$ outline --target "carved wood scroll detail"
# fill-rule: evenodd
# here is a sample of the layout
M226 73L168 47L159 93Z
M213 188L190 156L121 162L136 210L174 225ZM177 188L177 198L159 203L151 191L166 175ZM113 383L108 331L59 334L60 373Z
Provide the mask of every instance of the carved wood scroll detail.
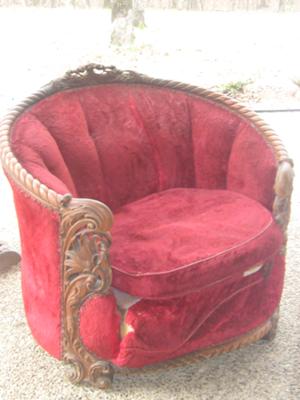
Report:
M82 342L80 336L79 318L80 308L87 299L95 295L106 295L109 291L111 283L112 275L109 259L110 236L109 231L112 225L112 214L108 207L97 201L86 199L73 199L68 206L61 208L61 220L62 276L63 287L62 304L63 346L63 360L71 367L68 376L73 383L88 382L100 388L106 388L111 385L113 377L113 369L110 363L100 360L87 349Z

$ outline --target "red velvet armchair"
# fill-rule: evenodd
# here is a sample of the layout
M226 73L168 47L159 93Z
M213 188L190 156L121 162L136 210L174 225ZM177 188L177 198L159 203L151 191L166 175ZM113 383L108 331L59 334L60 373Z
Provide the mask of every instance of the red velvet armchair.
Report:
M112 67L88 65L50 83L13 110L3 121L1 127L1 157L3 166L13 189L22 242L22 287L26 316L34 338L46 351L74 367L70 376L73 382L88 381L102 389L111 383L114 369L142 367L183 356L190 360L229 351L263 338L271 338L275 333L284 274L286 232L289 216L293 174L292 163L277 136L256 114L228 97L182 83L154 79L129 71L120 71Z

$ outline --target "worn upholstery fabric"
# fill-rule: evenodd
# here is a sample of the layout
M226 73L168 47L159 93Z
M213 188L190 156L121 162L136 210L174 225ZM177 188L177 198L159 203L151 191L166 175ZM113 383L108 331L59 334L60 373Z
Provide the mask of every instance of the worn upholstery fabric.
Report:
M80 335L84 344L90 351L94 352L104 359L112 359L118 355L120 340L120 324L121 318L116 306L114 295L110 294L105 296L95 296L87 300L81 308L80 313Z
M195 187L211 189L228 189L240 192L259 201L271 210L273 199L273 186L276 169L276 160L270 148L251 124L233 113L209 101L178 91L141 85L106 84L95 87L83 88L57 93L32 106L15 124L12 133L12 144L14 152L24 167L43 182L60 193L70 192L75 196L100 200L115 210L121 206L150 194L175 187Z
M113 285L118 288L133 295L148 298L162 298L178 296L197 291L203 287L228 278L233 274L242 275L247 268L262 262L276 252L282 242L282 235L270 212L257 202L243 195L227 190L181 189L177 188L153 194L123 207L115 213L115 220L112 233L114 239L110 254L113 271Z
M20 190L12 181L12 185L20 233L22 256L21 260L22 286L23 299L27 320L33 335L39 344L55 357L61 358L61 287L59 227L59 218L58 214L42 206Z
M204 288L195 293L169 299L155 300L144 299L132 306L125 314L124 322L129 327L127 335L122 339L117 324L118 318L112 308L110 303L105 306L106 298L97 298L88 302L87 308L83 306L81 321L81 335L85 343L90 350L101 358L112 360L115 364L134 368L175 357L200 348L204 348L230 340L251 330L265 322L274 312L280 300L283 285L284 269L284 258L277 254L268 260L272 265L272 270L268 272L262 269L250 276L237 278L233 277L226 282L219 282L214 286Z
M283 285L284 267L284 258L278 255L273 258L273 269L267 277L260 271L253 275L243 279L231 282L226 285L220 284L213 288L207 288L197 293L169 300L143 300L129 309L126 318L126 322L133 327L133 331L127 334L120 344L120 350L114 362L120 366L137 367L168 359L203 348L222 343L245 333L264 323L274 312L280 300Z
M112 252L114 283L116 287L144 298L129 309L124 317L120 315L113 296L93 298L83 305L80 315L80 334L85 345L96 354L119 365L138 366L162 360L234 337L256 326L271 315L280 299L283 273L283 259L275 258L273 271L269 277L263 277L261 272L247 278L241 276L246 269L273 257L280 246L282 238L269 213L274 197L273 187L277 164L271 148L249 122L219 104L179 91L142 85L107 84L70 90L55 94L35 104L18 118L11 131L12 148L19 161L35 178L61 194L70 193L75 197L92 198L106 203L115 213ZM22 243L22 285L26 315L34 337L52 356L61 357L61 261L59 234L59 214L45 208L23 193L13 185ZM121 338L120 325L125 323L133 327L133 331ZM166 332L167 342L160 334ZM193 262L193 266L181 268Z

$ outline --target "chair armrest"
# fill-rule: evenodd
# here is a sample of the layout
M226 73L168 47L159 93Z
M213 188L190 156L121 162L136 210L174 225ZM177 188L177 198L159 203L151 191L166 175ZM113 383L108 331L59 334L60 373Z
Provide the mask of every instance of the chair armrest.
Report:
M111 211L106 205L98 201L90 199L72 199L69 204L61 208L61 225L62 253L64 269L64 273L63 277L66 294L72 287L76 287L79 291L77 295L84 296L85 291L89 291L93 288L98 294L105 294L109 290L111 282L111 270L108 257L108 250L110 246L111 240L109 232L112 226L113 218ZM80 298L80 303L84 300Z
M95 385L102 387L109 386L112 380L113 370L109 364L99 360L93 353L88 350L82 341L80 333L80 310L85 301L94 296L108 294L111 285L112 275L109 259L109 249L111 241L109 230L111 229L113 218L111 211L105 204L89 199L72 199L69 204L61 208L61 222L60 227L62 246L62 263L63 267L62 278L63 283L62 306L63 342L63 360L74 367L68 377L74 382L89 381Z
M275 198L273 204L273 214L276 221L278 223L285 235L285 241L286 239L286 232L290 217L290 207L291 197L293 189L293 183L294 175L293 164L291 160L283 160L279 165L277 171L274 187L275 194Z
M113 218L111 211L106 205L95 200L87 199L72 199L69 204L61 208L61 229L62 249L64 269L64 281L65 285L84 287L89 291L94 284L97 293L106 293L110 287L111 281L111 270L108 259L108 251L111 241L109 232L112 226Z

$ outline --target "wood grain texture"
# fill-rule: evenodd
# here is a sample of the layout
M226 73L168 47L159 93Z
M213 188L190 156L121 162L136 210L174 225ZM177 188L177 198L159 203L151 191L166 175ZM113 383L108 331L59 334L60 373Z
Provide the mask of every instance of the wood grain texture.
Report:
M95 295L105 295L109 292L112 276L108 252L110 244L110 236L108 232L112 224L112 215L109 209L103 204L94 200L82 199L73 200L60 210L61 218L62 271L63 289L62 302L63 348L63 360L71 367L68 376L73 383L88 382L97 387L104 389L111 385L113 377L113 369L110 363L100 360L85 348L80 337L79 322L80 309L85 301Z

